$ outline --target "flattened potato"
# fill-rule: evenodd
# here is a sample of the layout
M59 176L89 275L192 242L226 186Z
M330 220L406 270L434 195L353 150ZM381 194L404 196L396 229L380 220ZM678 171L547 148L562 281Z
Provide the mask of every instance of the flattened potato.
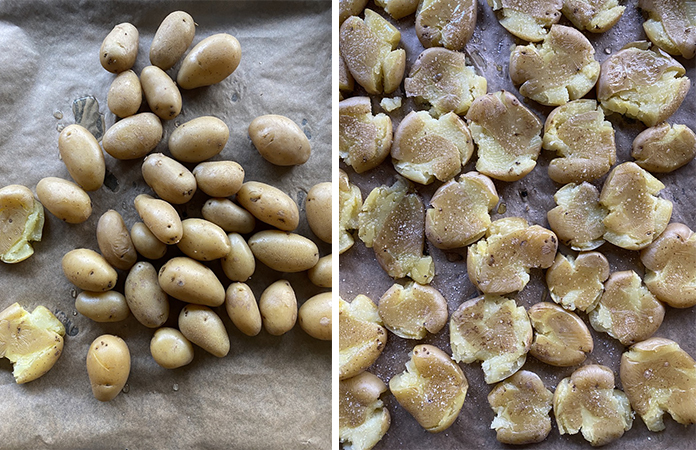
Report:
M394 334L405 339L423 339L429 333L436 334L446 325L448 317L448 310L447 301L438 290L431 286L421 285L412 281L403 286L396 283L386 291L379 300L378 311L385 327Z
M581 364L593 349L593 340L589 330L581 318L571 312L567 311L553 303L545 302L535 303L529 310L528 314L534 331L534 339L530 348L530 354L541 361L554 366L567 367Z
M566 17L580 30L586 30L593 33L602 33L608 30L618 22L624 13L625 6L619 4L618 0L563 0L562 14Z
M531 42L535 42L543 40L547 34L548 28L559 21L561 17L562 0L487 0L488 3L497 13L500 24L516 37Z
M643 28L648 38L656 45L672 55L680 55L686 58L693 58L696 53L696 9L691 1L659 0L640 0L639 7L648 14L648 18L643 24Z
M472 36L475 28L477 17L477 2L473 0L422 0L418 6L415 26L417 35L422 45L427 48L441 46L454 51L462 49Z
M392 143L392 122L390 117L382 113L373 116L370 97L353 97L339 102L339 154L345 163L351 166L358 174L374 168L381 164L389 154Z
M358 295L349 303L339 297L339 379L344 380L358 375L374 363L382 352L387 342L387 331L383 326L377 307L369 297L362 295Z
M21 185L9 185L0 189L0 260L6 263L17 263L29 258L35 251L29 242L40 241L42 236L44 223L44 209L42 205L34 196L30 189Z
M354 245L354 239L351 231L359 229L359 214L362 207L362 195L360 189L349 181L348 175L344 171L339 169L339 254L344 252Z
M696 155L696 134L685 125L677 124L671 126L667 123L662 123L643 131L633 140L633 149L631 155L636 159L636 163L644 169L651 172L664 173L673 171L689 163Z
M577 251L588 251L598 248L605 242L603 237L606 230L603 221L609 212L599 203L599 192L595 186L586 182L579 184L570 183L564 186L554 194L554 199L558 206L547 212L547 217L550 227L557 235L560 241Z
M379 396L388 390L386 385L376 376L368 372L364 372L356 376L339 382L339 441L346 448L350 448L354 450L368 450L373 448L386 433L391 423L390 415Z
M558 253L553 265L547 270L546 281L552 300L567 309L573 311L577 309L584 312L592 310L599 300L604 290L604 283L610 275L609 263L605 256L598 252L580 253L576 258Z

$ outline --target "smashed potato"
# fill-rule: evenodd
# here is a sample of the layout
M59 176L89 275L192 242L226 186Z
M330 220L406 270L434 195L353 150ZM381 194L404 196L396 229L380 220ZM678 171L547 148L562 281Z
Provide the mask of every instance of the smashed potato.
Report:
M432 257L423 255L425 237L424 233L425 209L420 197L413 190L413 186L400 176L391 187L381 186L373 189L364 202L359 217L359 237L368 248L372 247L379 265L394 279L408 276L420 284L428 284L434 276L434 263Z
M491 223L489 212L498 204L499 198L492 180L484 175L474 172L469 172L460 176L458 181L452 180L439 187L435 192L430 201L430 208L426 210L425 230L426 236L431 243L441 249L463 248L484 236Z
M13 375L17 383L22 384L32 381L42 376L52 368L62 353L64 342L65 329L62 323L46 308L38 305L31 314L22 308L17 302L0 312L0 357L8 358L13 365Z
M599 300L604 290L604 282L608 279L610 272L609 263L605 256L598 252L580 253L575 259L571 255L565 256L560 253L556 256L554 263L546 272L546 282L552 299L565 308L572 311L576 309L585 312L592 310Z
M395 132L391 150L392 161L397 172L412 181L423 184L430 184L436 179L443 181L447 181L455 177L469 160L474 150L473 143L470 132L465 122L454 113L448 113L435 119L426 111L411 111L401 122Z
M391 422L390 415L379 396L388 390L386 385L376 376L368 372L364 372L356 376L339 382L339 439L345 450L369 450L375 446L388 430Z
M566 17L580 30L586 30L593 33L602 33L608 30L618 22L624 13L625 6L619 4L618 0L563 0L562 14Z
M530 268L548 268L553 264L558 244L557 239L554 233L538 225L529 226L525 219L517 217L510 217L497 220L491 224L486 233L486 237L468 248L467 261L467 271L470 279L475 286L485 294L496 294L500 295L522 290L527 284L530 278L529 274Z
M500 24L516 37L531 42L535 42L543 40L548 31L547 29L560 20L563 0L487 0L488 3L497 14Z
M570 183L564 186L553 195L557 206L547 212L547 217L550 227L562 242L577 251L588 251L598 248L605 242L603 237L606 230L603 222L608 212L599 202L599 191L591 183L583 182L579 184Z
M348 69L356 82L362 86L369 94L378 95L383 93L388 94L395 91L399 86L403 78L406 57L404 49L396 49L401 37L400 32L380 15L369 9L365 9L365 20L355 16L348 17L340 27L339 36L339 44L340 52Z
M339 90L341 95L343 95L343 92L352 92L354 88L354 80L348 69L342 56L339 55L339 74L338 78L339 82ZM341 97L340 100L344 100Z
M633 416L628 398L622 391L615 389L614 374L608 367L593 364L581 367L559 383L553 397L553 408L560 434L576 434L580 431L583 437L594 446L599 446L607 444L619 438L632 427Z
M478 146L478 158L476 170L490 177L504 181L515 181L524 177L534 168L541 149L542 141L541 135L542 125L541 121L512 94L506 91L499 91L479 97L472 103L466 116L473 139Z
M640 0L639 7L648 14L648 18L643 24L643 28L648 38L656 45L672 55L680 55L686 58L693 58L696 54L696 10L691 1L659 0Z
M555 151L559 157L551 160L548 170L549 177L554 181L562 184L575 183L597 179L607 173L616 161L616 150L613 127L610 121L605 120L603 110L598 106L596 100L574 100L553 110L548 116L544 126L543 145L544 149Z
M582 97L594 87L600 74L600 65L594 58L594 46L578 29L554 24L541 45L532 44L515 47L510 56L509 72L512 82L519 87L519 93L543 105L558 106Z
M382 113L373 116L371 102L369 97L352 97L339 102L339 156L359 174L375 167L382 163L389 154L392 143L392 122L390 117Z
M423 428L432 433L440 432L448 428L456 419L464 402L468 388L468 382L461 368L453 362L449 355L436 347L427 344L416 346L409 355L410 359L406 364L406 371L392 377L389 383L390 390L400 405L414 417Z
M385 347L387 339L387 330L383 327L376 305L368 296L358 295L350 304L339 297L339 379L344 380L352 377L362 372L374 363Z
M407 16L416 12L420 0L375 0L375 4L383 8L392 18L397 20Z
M580 365L593 350L593 340L589 330L581 318L571 312L567 311L553 303L541 302L534 305L527 311L534 331L534 338L529 353L536 358L543 362L553 366L566 367Z
M487 82L484 77L477 75L473 67L466 64L466 58L464 53L449 50L444 48L436 47L424 50L418 57L411 68L409 75L404 81L404 87L407 97L415 98L416 102L426 105L430 105L430 113L435 117L450 112L460 115L466 114L475 99L485 94L487 90Z
M606 179L600 195L600 204L608 209L608 214L603 221L606 228L604 239L613 244L629 250L638 250L647 246L664 231L671 218L673 204L668 200L656 196L665 187L659 180L633 162L626 162L615 167Z
M684 125L678 124L671 126L665 122L642 131L633 141L632 157L636 159L636 163L643 168L651 172L666 173L677 169L689 163L696 155L696 135L691 129Z
M477 17L477 1L473 0L422 0L417 11L415 26L416 33L420 42L425 48L441 46L451 50L461 50L473 34Z
M379 300L378 311L385 327L394 334L405 339L423 339L429 333L436 334L446 325L448 317L447 301L438 290L431 286L418 284L412 281L403 286L396 283L385 292Z
M533 337L532 328L526 310L521 306L517 306L514 300L494 295L486 295L464 302L450 317L450 341L454 361L469 363L480 360L486 383L491 384L503 380L516 372L524 365Z
M690 80L685 76L685 69L681 64L659 49L652 48L642 42L628 44L605 60L601 67L601 75L597 84L597 97L604 109L639 120L649 127L666 120L679 108L690 87Z
M668 339L655 337L633 345L622 355L620 369L620 379L632 406L641 417L648 429L655 432L665 429L663 418L664 412L668 412L674 420L681 424L688 425L696 422L696 361L675 342Z
M44 222L44 209L42 205L35 197L30 189L21 185L9 185L0 189L0 260L6 263L18 263L30 257L35 252L30 242L41 240Z
M344 252L353 246L354 239L350 231L358 229L359 225L358 219L360 211L362 207L362 195L360 189L349 181L348 175L344 171L339 169L339 254Z
M497 440L502 443L518 445L535 443L543 441L548 435L551 430L551 419L549 415L552 407L553 393L545 387L538 375L529 371L521 370L497 385L492 389L487 398L490 405L496 414L490 427L496 430Z
M339 0L339 23L342 24L345 20L351 16L356 16L362 13L363 10L367 4L369 0Z

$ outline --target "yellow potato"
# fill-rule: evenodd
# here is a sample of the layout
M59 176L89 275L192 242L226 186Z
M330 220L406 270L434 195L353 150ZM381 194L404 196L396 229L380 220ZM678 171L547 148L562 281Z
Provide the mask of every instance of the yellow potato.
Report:
M263 325L267 332L272 335L279 336L291 330L296 323L298 310L296 296L293 288L287 280L278 280L266 288L261 295L259 301L259 309L261 314Z
M86 191L94 191L99 189L103 184L105 173L105 159L101 148L96 138L92 135L90 131L78 124L72 124L64 128L59 135L58 144L61 159L65 164L72 179Z
M196 179L190 170L177 161L160 153L154 153L147 156L144 160L141 168L143 177L145 181L155 192L160 198L170 203L177 204L182 204L188 202L193 196L197 189Z
M29 241L41 241L44 222L44 209L40 202L36 200L30 189L21 185L9 185L0 189L0 260L6 263L18 263L30 257L35 252Z
M177 75L177 83L183 89L190 89L219 83L233 73L239 64L241 57L241 47L237 39L229 34L219 33L208 37L199 42L185 57Z
M310 269L316 265L319 259L319 252L317 246L310 240L298 234L285 232L277 230L265 230L257 233L249 238L248 244L257 259L273 269L282 272L299 272Z
M183 231L182 239L177 243L177 247L185 254L194 259L202 261L208 261L225 257L229 253L231 248L229 240L223 229L211 222L204 219L196 218L190 218L182 221Z
M249 336L255 336L260 332L262 325L262 319L257 302L252 290L247 284L240 282L230 284L226 291L225 305L227 313L235 326L243 333Z
M126 270L130 269L137 260L137 253L132 241L127 227L121 215L116 210L108 210L99 219L96 232L98 245L101 253L108 263L117 269Z
M254 256L247 243L241 235L237 233L230 233L228 237L230 244L230 250L228 254L221 259L221 265L224 273L231 281L243 282L249 279L254 273L256 265Z
M251 181L244 183L238 192L236 198L239 203L256 218L281 230L288 231L294 230L299 225L299 211L296 203L291 197L276 187L261 182Z
M83 291L78 294L75 303L75 309L81 314L96 322L116 322L124 320L129 316L130 311L124 295L111 289L110 291L100 292Z
M270 114L256 117L248 127L248 133L254 145L263 158L275 165L284 166L301 165L309 159L311 152L310 142L300 127L293 121L287 117L281 115Z
M224 357L229 353L230 345L229 337L222 321L218 315L212 310L206 306L189 304L184 307L179 316L178 323L181 333L190 341L217 357Z
M131 228L131 239L135 248L139 254L146 258L155 260L163 257L166 253L168 247L155 236L143 222L136 222Z
M229 128L223 121L215 117L209 116L203 116L191 120L177 127L171 134L168 141L169 150L173 157L179 161L186 162L196 163L207 160L220 153L227 143L229 136Z
M308 192L305 206L307 221L313 233L323 241L328 243L332 242L332 182L323 182L314 185Z
M107 95L107 105L110 111L115 115L121 118L129 117L137 113L142 103L142 88L140 80L135 72L131 70L127 70L118 74L112 82Z
M319 258L319 259L315 266L309 269L307 274L311 282L317 286L321 287L332 288L332 254Z
M161 241L166 244L176 244L181 240L183 233L183 227L177 211L167 202L163 200L154 198L146 194L140 194L135 198L134 203L136 209L140 217L151 232Z
M131 68L134 64L137 57L139 42L139 33L136 27L129 23L125 22L115 26L102 42L100 49L100 61L102 66L108 71L114 73L122 72Z
M152 112L163 120L172 120L180 114L182 106L182 98L179 89L169 75L160 68L156 66L148 66L142 69L140 77L141 84L144 96Z
M39 199L45 208L54 215L65 222L74 224L81 223L87 220L91 214L92 210L91 200L88 194L81 188L77 185L67 180L54 177L46 177L39 181L36 187L36 192Z
M77 287L82 290L98 292L107 291L113 289L116 284L118 275L115 269L98 253L90 249L82 248L78 248L70 251L63 256L61 264L64 273L67 279Z
M135 317L140 323L149 328L156 328L161 326L168 320L170 307L168 296L160 286L158 280L158 273L154 266L148 262L139 262L131 268L125 281L124 292L127 303L131 311Z
M200 163L192 170L199 189L211 197L229 197L237 193L243 184L245 172L241 165L233 161L211 161Z
M223 304L225 299L225 290L213 271L198 261L187 257L174 257L161 267L158 276L158 280L161 287L167 294L180 300L190 303L215 307Z
M150 47L149 57L152 64L164 70L168 70L177 63L191 44L195 35L195 23L192 17L187 13L183 11L174 11L167 16L161 23L156 32Z
M194 350L192 345L188 339L178 330L170 327L164 327L158 329L154 334L150 342L150 351L153 358L161 367L168 369L173 369L181 367L188 364L193 360L194 354Z
M100 401L110 401L116 397L126 384L130 372L131 358L127 344L121 337L106 334L98 337L91 344L87 353L86 366L94 397Z
M302 329L308 334L316 339L325 340L332 340L332 313L333 297L331 292L326 292L315 295L303 303L298 312L299 323Z
M158 145L162 138L163 134L163 128L160 119L154 114L150 112L143 112L125 118L117 122L107 130L102 139L102 145L105 151L114 158L121 160L138 159L144 157Z
M254 216L245 209L226 198L211 198L205 202L201 211L203 218L216 224L222 228L227 232L231 232L245 234L252 232L254 230L256 222Z

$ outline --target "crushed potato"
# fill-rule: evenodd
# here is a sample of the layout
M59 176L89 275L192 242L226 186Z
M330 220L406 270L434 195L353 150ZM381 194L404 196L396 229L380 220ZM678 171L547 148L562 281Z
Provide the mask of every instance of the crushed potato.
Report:
M561 9L563 4L563 0L538 0L534 1L522 0L487 0L488 4L497 12L500 24L512 34L517 37L526 41L535 42L543 40L547 34L548 28L559 21L561 17Z
M552 266L546 272L546 282L552 299L564 308L572 311L576 309L585 312L592 310L599 300L604 290L604 283L609 276L610 272L609 264L605 256L598 252L580 253L576 258L570 255L558 254Z
M339 439L345 450L368 450L374 447L388 430L391 422L390 415L379 396L388 390L386 385L376 376L366 371L353 377L339 382Z
M580 184L570 183L564 186L554 194L554 199L558 206L548 211L547 216L550 227L557 235L560 241L577 251L587 251L596 249L604 243L604 236L606 229L603 222L608 212L599 202L599 192L595 186L587 182L583 182Z
M35 252L30 242L41 240L44 222L44 209L41 203L36 199L29 188L19 185L9 185L0 189L0 260L6 263L18 263L30 257Z
M640 0L639 7L648 14L648 18L643 24L643 28L648 38L657 46L673 55L680 55L686 58L693 58L696 54L696 9L691 1L655 0Z
M473 34L477 18L477 2L473 0L422 0L418 6L415 28L416 33L422 45L426 48L430 47L441 46L451 50L461 50Z
M696 155L696 134L685 125L677 124L671 126L665 122L649 128L641 132L633 141L633 149L631 155L636 159L636 163L644 169L653 172L663 173L675 170L689 163Z
M373 116L371 102L368 97L353 97L339 102L339 154L345 163L351 166L358 174L380 165L389 154L392 143L392 123L390 117L382 113Z
M574 313L567 311L553 303L541 302L535 304L529 309L528 313L534 332L534 338L530 350L530 354L541 361L554 366L567 367L581 364L592 351L594 347L592 337L585 323Z
M354 241L351 231L358 229L359 224L358 221L359 214L362 207L362 195L360 189L349 181L348 175L343 170L339 170L339 253L343 253L353 245Z
M359 374L372 365L382 352L386 344L387 338L387 332L383 325L376 306L368 296L358 295L353 301L349 303L339 297L339 379L343 380Z
M428 333L436 334L446 325L448 317L447 301L438 290L431 286L423 285L410 281L405 286L395 284L385 292L379 300L378 311L385 327L397 336L407 339L424 339Z
M580 30L586 30L593 33L603 33L611 28L619 21L623 14L626 7L619 4L618 0L563 0L562 14L566 17Z

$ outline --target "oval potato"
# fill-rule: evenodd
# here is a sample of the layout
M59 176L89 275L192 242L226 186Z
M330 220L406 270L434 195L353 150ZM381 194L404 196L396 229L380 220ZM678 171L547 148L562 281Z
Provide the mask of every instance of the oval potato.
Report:
M195 34L195 23L192 17L187 13L183 11L175 11L166 16L161 23L156 32L150 47L149 58L152 64L166 71L175 65L181 58L193 41Z
M134 203L136 210L143 221L150 231L161 241L166 244L176 244L181 240L183 233L183 227L177 211L167 202L163 200L154 198L146 194L140 194L135 198Z
M131 239L137 252L145 258L155 260L163 257L166 253L168 247L154 235L144 223L140 222L136 222L131 228Z
M155 332L150 342L150 351L156 363L162 367L168 369L173 369L181 367L188 364L193 360L194 354L194 350L190 341L177 329L168 327L162 327Z
M198 163L207 160L220 153L225 146L229 138L229 127L221 120L212 116L203 116L191 120L179 126L173 130L169 138L168 143L169 150L173 157L179 161L184 162Z
M98 337L92 342L87 353L86 366L94 397L100 401L110 401L116 397L126 384L130 372L131 358L128 346L122 338L112 335L106 334Z
M161 326L168 320L170 307L168 296L160 286L158 279L158 273L154 266L148 262L137 262L130 270L125 281L124 292L127 303L135 318L143 325L149 328L156 328Z
M118 74L111 83L107 96L107 105L110 111L119 118L123 118L131 116L137 113L142 103L142 87L139 78L135 72L131 70L127 70Z
M190 341L217 357L224 357L229 353L230 347L229 336L221 319L213 310L205 306L189 304L184 307L179 316L178 323L181 333Z
M206 201L203 206L201 211L203 218L212 222L219 226L228 233L236 233L247 234L254 230L256 223L254 216L245 209L226 198L211 198Z
M61 264L66 278L78 288L87 291L100 292L110 290L115 287L118 275L115 269L98 253L90 249L82 248L78 248L70 251L63 256Z
M58 144L60 156L74 181L86 191L94 191L99 189L103 184L106 169L104 156L101 148L97 140L88 129L78 124L72 124L64 128L59 135Z
M45 208L55 216L68 223L74 224L81 223L87 220L92 212L92 206L90 197L84 190L74 183L60 178L52 177L46 177L39 181L36 187L37 196Z
M314 185L308 192L305 204L306 215L309 226L313 233L323 241L328 243L332 242L332 182L323 182Z
M317 246L310 240L298 234L285 232L277 230L265 230L257 233L250 237L248 244L255 257L269 267L275 270L288 273L293 272L298 272L310 269L316 265L319 259L319 252Z
M219 83L233 73L238 66L241 58L241 47L237 39L229 34L220 33L209 36L198 43L193 48L185 57L177 75L177 83L183 89L190 89Z
M277 336L281 335L291 330L295 325L297 318L297 302L294 290L287 280L278 280L266 288L261 295L259 302L259 309L261 314L263 326L269 334Z
M137 254L126 225L121 215L116 210L108 210L99 219L96 232L98 245L102 256L114 267L123 270L129 270L137 260Z
M248 181L243 184L236 196L236 200L257 219L262 221L284 231L293 231L299 224L299 211L296 203L291 197L279 189L275 187L265 183L253 181Z
M300 127L293 121L287 117L281 115L269 114L255 118L248 127L248 133L254 145L263 158L275 165L288 166L304 164L309 159L311 152L310 142Z
M75 300L75 308L81 314L96 322L116 322L124 320L129 316L130 311L124 295L114 290L102 292L83 291L78 294Z
M114 73L122 72L131 68L135 63L137 56L139 44L139 33L136 27L129 23L125 22L115 26L104 39L100 48L100 61L102 66L108 71Z
M141 72L140 79L143 93L150 109L159 117L163 120L170 120L175 118L180 114L182 106L182 99L181 94L175 83L168 74L158 67L153 65L143 68Z
M117 122L107 130L102 139L102 145L105 151L114 158L121 160L137 159L145 156L157 146L161 140L163 135L163 126L158 116L150 112L143 112L125 118Z
M255 336L260 332L262 325L262 319L256 299L250 287L244 283L238 282L230 284L226 291L226 295L225 304L227 313L235 326L243 333L249 336Z
M254 273L256 265L254 256L247 243L241 235L237 233L230 233L228 237L230 244L230 250L227 255L222 258L221 263L223 271L228 278L233 281L242 282L247 281Z
M316 339L325 340L332 340L332 313L333 297L332 292L324 292L316 295L305 301L299 309L298 315L300 327L308 334Z
M182 204L188 202L193 196L197 189L196 179L189 169L177 161L161 153L154 153L145 157L141 168L143 177L145 181L161 199L174 204Z
M200 190L212 197L229 197L237 193L241 187L244 181L244 170L241 165L233 161L211 161L199 163L193 170L193 174Z
M323 257L319 258L318 262L311 268L307 272L308 277L313 284L320 287L331 288L332 286L332 253Z
M224 257L229 253L231 248L229 239L223 229L211 222L204 219L196 218L190 218L182 221L183 231L183 235L177 246L184 254L194 259L202 261L208 261L218 259Z
M198 261L187 257L174 257L161 267L158 276L159 285L169 295L185 302L215 307L223 304L225 299L225 290L213 271Z

